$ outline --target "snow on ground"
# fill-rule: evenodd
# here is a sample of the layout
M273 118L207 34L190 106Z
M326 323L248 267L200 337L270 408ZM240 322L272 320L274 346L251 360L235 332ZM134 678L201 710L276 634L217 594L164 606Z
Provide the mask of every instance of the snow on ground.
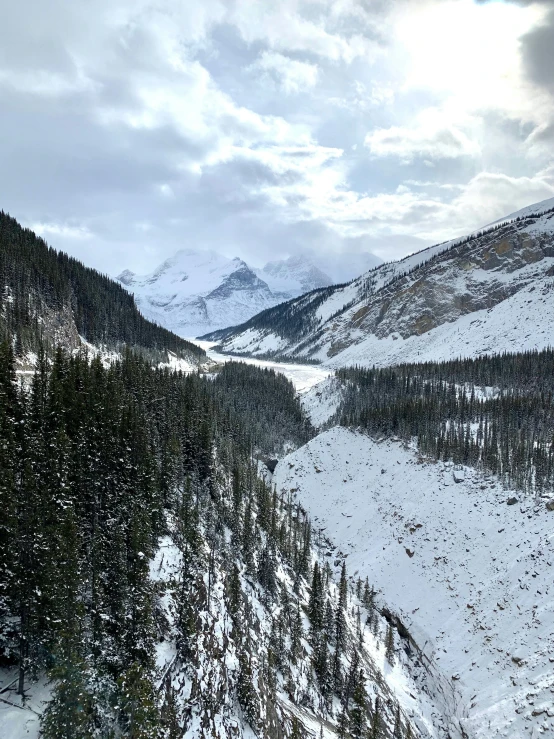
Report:
M408 362L442 361L460 357L477 357L483 355L546 349L554 344L554 289L552 280L545 279L536 281L490 309L473 312L460 317L453 323L445 323L425 333L404 339L396 332L381 340L372 334L360 337L360 341L350 346L332 359L324 361L327 367L338 367L358 365L383 367ZM325 358L324 350L321 358Z
M7 689L17 677L17 670L0 670L0 689L1 693L0 698L0 738L5 739L38 739L40 728L40 715L43 711L46 703L50 698L51 686L43 679L36 683L27 685L27 698L24 705L15 692L15 684L12 689Z
M342 389L342 384L340 380L333 376L329 376L300 395L300 399L303 409L310 419L315 428L319 428L329 420L337 411L343 396Z
M172 352L168 351L168 361L165 363L161 363L157 366L161 368L167 368L172 371L176 372L180 371L185 374L189 374L198 370L200 361L195 363L192 361L182 358L180 358Z
M219 364L231 361L235 361L258 366L264 368L272 369L285 375L294 385L298 393L303 393L309 390L319 383L331 376L332 370L315 365L304 365L300 364L261 360L253 358L241 357L219 354L211 349L217 343L193 339L186 339L204 349L208 353L208 357Z
M368 575L388 605L399 614L419 645L459 693L458 712L469 739L535 737L554 730L554 512L548 512L543 502L521 499L516 505L507 505L508 493L495 481L466 468L463 482L455 483L452 465L422 461L414 451L395 441L376 442L363 435L336 426L279 462L274 477L278 490L294 490L302 503L346 555L350 574Z
M170 632L163 641L157 642L155 646L156 666L161 672L162 679L166 671L175 660L177 653L173 632L174 626L174 615L172 605L172 598L170 590L170 584L177 581L180 575L182 564L182 555L170 536L166 535L160 539L159 545L154 557L150 562L150 578L153 582L165 584L166 588L160 595L160 605L170 627Z

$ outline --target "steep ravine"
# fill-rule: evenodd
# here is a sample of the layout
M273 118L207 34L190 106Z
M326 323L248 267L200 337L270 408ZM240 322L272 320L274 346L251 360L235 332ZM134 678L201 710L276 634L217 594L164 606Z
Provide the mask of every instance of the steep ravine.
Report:
M433 718L437 725L447 724L451 736L466 736L472 739L507 737L533 737L554 729L554 644L552 567L554 562L553 514L541 503L520 498L515 505L506 505L510 495L493 478L485 478L473 470L455 471L450 465L422 460L413 450L394 440L378 443L361 434L337 427L321 434L278 464L273 478L278 490L293 490L325 535L334 541L345 557L351 575L368 576L382 596L382 603L394 613L425 656L418 661L424 667L440 713Z

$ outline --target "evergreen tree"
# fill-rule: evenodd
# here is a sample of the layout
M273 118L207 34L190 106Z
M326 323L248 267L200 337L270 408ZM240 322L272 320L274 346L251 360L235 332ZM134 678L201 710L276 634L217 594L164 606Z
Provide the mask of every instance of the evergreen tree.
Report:
M311 590L308 608L308 612L313 634L316 639L323 626L323 593L320 569L317 561L314 565Z
M385 655L388 662L392 667L394 664L395 657L394 650L394 634L393 629L391 624L388 624L387 629L385 641Z
M118 685L120 705L120 724L126 736L132 739L157 739L160 735L160 721L151 678L138 663L134 663L124 671L118 681Z
M360 670L357 681L354 688L352 699L353 704L349 715L350 731L352 739L365 739L367 735L367 713L365 687L365 681L363 671Z

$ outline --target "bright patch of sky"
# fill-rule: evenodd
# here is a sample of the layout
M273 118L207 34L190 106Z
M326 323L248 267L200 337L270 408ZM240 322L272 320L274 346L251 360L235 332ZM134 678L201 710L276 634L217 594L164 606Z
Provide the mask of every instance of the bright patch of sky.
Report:
M52 244L113 275L126 267L144 273L180 248L211 249L258 264L293 254L372 252L389 261L434 243L461 235L526 205L554 195L554 77L554 11L551 1L385 0L188 0L91 0L84 2L29 0L24 4L11 3L0 25L0 206L40 233Z

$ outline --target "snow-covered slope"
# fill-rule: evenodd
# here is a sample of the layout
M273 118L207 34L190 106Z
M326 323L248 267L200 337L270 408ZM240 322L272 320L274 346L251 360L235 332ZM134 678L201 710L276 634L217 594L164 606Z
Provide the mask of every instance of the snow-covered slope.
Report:
M554 316L554 208L544 211L554 202L547 199L467 237L437 245L397 262L380 266L345 286L320 290L256 316L244 325L217 335L224 351L258 354L273 351L275 356L283 355L318 359L332 367L354 364L383 366L400 362L470 356L516 349L543 348L552 345L554 338L551 321Z
M259 277L266 282L275 296L285 300L293 298L317 288L333 284L333 279L305 258L300 256L267 263L262 269L256 271Z
M338 426L320 435L279 463L273 479L278 491L294 489L300 502L347 556L349 571L368 578L380 591L384 603L398 615L422 653L422 664L438 666L456 698L445 692L454 728L459 721L469 739L483 739L536 737L554 732L554 527L554 512L547 511L544 502L520 499L515 505L506 505L509 495L494 479L481 477L474 469L455 470L448 464L427 462L397 441L379 442Z

